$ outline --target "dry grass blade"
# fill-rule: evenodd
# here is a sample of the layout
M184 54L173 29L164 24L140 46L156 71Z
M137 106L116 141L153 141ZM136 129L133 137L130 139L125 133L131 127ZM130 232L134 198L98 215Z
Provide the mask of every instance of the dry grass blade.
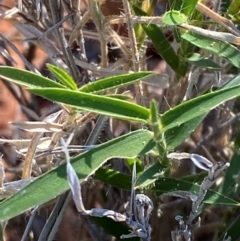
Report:
M16 62L10 55L7 49L4 48L0 46L0 54L12 63L15 63L16 65Z
M2 156L4 155L1 155L0 158L0 188L2 188L4 184L2 183L4 183L5 175L4 167L2 163Z
M39 133L35 133L30 143L27 151L25 160L23 170L22 178L25 179L30 178L31 176L32 167L32 163L39 141L43 134L43 132ZM48 116L45 120L46 123L53 122L57 120L58 120L59 116L65 114L61 111L63 110L61 110ZM62 133L62 131L61 131L57 133Z
M240 45L240 37L238 37L230 33L221 32L213 31L208 30L200 28L201 27L196 27L188 24L184 24L185 23L178 25L178 26L188 30L210 38L218 40L226 41L233 44L238 45Z
M150 24L148 23L155 24L162 24L162 17L158 17L142 16L133 16L132 15L131 20L135 25L135 23L144 24ZM127 22L127 18L124 16L109 16L105 18L105 24L116 24L125 23Z
M91 12L92 19L95 25L99 35L99 38L101 50L101 61L100 66L106 68L108 65L108 60L107 55L108 57L108 51L107 44L105 36L105 31L103 21L103 16L99 7L99 2L94 0L88 0L89 8L90 14Z
M31 177L32 167L32 163L37 146L41 137L43 133L35 133L32 139L27 151L26 156L24 163L23 171L22 175L22 179L29 179Z
M1 139L0 137L0 144L7 144L14 145L20 152L24 152L24 149L28 148L28 147L32 140L30 139L15 140L13 139ZM47 148L47 147L50 142L51 138L49 137L45 137L40 139L37 147L43 149Z
M13 15L19 12L19 9L15 7L11 9L2 13L0 13L0 18L9 18L13 17Z
M62 131L63 127L63 125L61 124L45 122L30 122L26 121L24 122L14 121L9 123L17 127L26 131L33 132L58 132Z
M127 22L128 34L129 39L131 48L132 56L133 68L135 72L141 71L140 70L140 60L139 55L136 38L134 28L134 24L133 24L131 11L130 4L128 1L129 0L123 0L123 4ZM136 103L144 105L143 104L142 91L143 89L141 81L136 82L134 85L136 93Z
M228 19L221 16L217 13L213 11L209 8L207 7L203 4L199 2L198 2L196 6L196 9L210 18L216 22L220 24L224 27L228 29L228 31L229 31L238 36L240 36L240 32L235 26L231 20L228 20Z

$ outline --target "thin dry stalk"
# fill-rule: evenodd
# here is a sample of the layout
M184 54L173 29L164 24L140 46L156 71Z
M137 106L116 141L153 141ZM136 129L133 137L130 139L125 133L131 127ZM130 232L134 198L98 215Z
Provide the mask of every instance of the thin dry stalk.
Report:
M99 35L99 39L101 48L101 64L100 62L101 67L106 68L107 68L108 64L108 53L107 42L105 36L105 29L103 23L103 18L104 18L102 14L97 1L93 0L88 0L89 5L89 9L91 14L92 19L95 25Z
M126 16L128 33L132 55L132 60L134 72L139 72L140 70L140 66L139 55L136 38L134 30L134 25L132 21L132 17L130 5L128 1L129 0L121 0L123 1L124 11ZM144 104L142 102L142 85L141 81L138 81L138 82L134 84L135 88L136 96L136 103L140 104Z
M146 16L131 16L131 22L134 24L138 23L141 24L163 24L162 21L162 17L156 16L152 17ZM104 24L108 25L109 24L113 25L116 24L120 24L127 23L128 20L127 20L126 16L107 16L105 19Z
M136 38L134 30L134 25L132 21L132 17L130 5L128 1L129 0L123 0L123 4L126 17L126 21L128 30L128 35L130 43L131 51L132 55L132 59L134 72L139 72L140 68L139 61L139 55L138 51Z
M32 169L32 161L34 157L35 152L40 139L42 137L43 133L35 133L28 148L25 159L23 168L22 179L29 179L31 177Z
M184 24L185 23L178 25L178 26L196 33L213 39L225 41L236 45L240 45L240 37L236 37L235 35L229 33L221 32L212 31L200 28L201 27L196 27L188 24ZM214 44L214 41L213 42Z
M84 38L83 37L83 33L82 29L90 19L91 17L90 12L89 10L85 12L83 16L80 15L79 17L79 21L76 24L72 31L72 35L71 33L68 43L70 45L74 42L75 38L78 42L80 38ZM82 43L83 39L81 39L81 41L77 43L80 45L83 44ZM81 50L81 45L80 47Z
M0 18L12 18L14 14L18 13L19 11L19 9L15 7L2 13L0 13Z
M212 10L203 4L199 2L196 5L196 9L200 12L204 14L213 20L229 30L229 31L238 36L240 36L240 32L235 26L232 21L225 18L221 16L217 13Z
M80 57L83 61L87 62L87 57L84 42L83 34L82 29L89 19L90 18L89 11L87 11L82 17L80 6L80 0L76 0L78 1L73 1L73 9L74 9L76 13L74 16L73 22L72 24L73 32L76 31L76 41L80 49L81 53ZM77 23L82 23L83 25L77 28L75 27L79 24ZM85 70L87 74L89 73L87 72L89 71ZM73 44L71 43L69 39L69 43ZM70 37L71 39L71 36Z

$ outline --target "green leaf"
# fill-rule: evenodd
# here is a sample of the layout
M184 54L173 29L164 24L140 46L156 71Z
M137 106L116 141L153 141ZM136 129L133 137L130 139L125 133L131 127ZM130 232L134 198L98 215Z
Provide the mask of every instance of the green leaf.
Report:
M221 5L222 11L224 14L226 11L226 15L229 19L230 17L230 20L234 22L234 24L239 24L240 22L240 11L239 13L240 5L240 0L226 0L228 1L224 1ZM224 6L225 4L225 9L223 8ZM227 12L226 10L227 7Z
M12 67L0 66L0 77L16 84L22 85L22 86L30 88L33 87L42 87L42 88L46 87L61 88L65 88L64 86L60 84L40 75L33 73L29 71L17 69Z
M200 189L200 185L189 182L183 180L170 178L161 178L156 181L154 187L151 189L154 190L159 194L165 193L178 190L188 191L195 195L198 195ZM226 196L212 190L208 190L206 195L204 199L204 203L210 204L214 204L230 206L240 206L240 203L236 202L236 201L231 199Z
M232 238L228 240L235 241L239 241L240 233L240 228L239 230L240 224L240 215L237 215L237 218L233 221L231 225L227 226L226 230L224 231L222 236L218 239L218 241L227 240L226 238L229 237L230 237ZM226 233L227 235L225 239L224 236Z
M225 83L221 86L221 89L224 89L232 87L240 84L240 75L237 76Z
M164 135L168 151L172 150L175 148L185 140L196 128L203 120L206 117L207 113L201 115L187 121L166 131L165 131ZM136 185L140 188L142 188L152 184L157 180L159 176L161 171L160 164L156 163L154 163L154 164L144 171L138 178L137 183ZM221 88L222 90L239 85L240 83L240 75L235 78L231 80L223 86Z
M193 183L197 183L202 182L205 177L207 177L208 173L204 171L201 172L196 174L184 176L184 177L180 179L182 180Z
M163 175L162 168L159 162L159 160L151 165L138 176L137 180L135 185L136 189L142 189L154 183L157 179Z
M37 95L39 95L49 100L50 100L66 104L78 108L96 113L127 120L138 121L144 123L146 123L149 117L149 110L141 106L128 102L121 100L103 96L93 94L70 90L62 89L50 88L45 89L30 89L31 92Z
M197 53L195 53L187 59L191 64L204 68L210 69L221 70L222 68L222 67L211 60L211 59L203 57L199 54Z
M178 56L169 42L165 35L162 31L157 25L151 24L142 24L142 26L144 30L148 36L152 41L153 44L156 49L158 54L164 59L171 68L181 76L185 76L187 70L186 66L184 69L182 65L184 61L180 59L179 54Z
M193 118L185 122L183 120L183 123L178 126L171 128L164 133L165 139L167 145L167 149L168 151L172 150L184 141L196 128L203 120L206 116L208 111L206 113ZM136 185L139 188L143 188L152 184L160 177L161 168L159 163L157 162L156 162L148 168L138 177ZM227 83L221 87L222 90L239 85L240 83L240 75L235 78L231 80ZM200 106L199 104L198 108L198 110ZM174 107L172 110L175 109Z
M182 143L196 128L202 121L205 118L206 114L202 114L204 115L198 116L183 123L178 126L175 126L175 127L168 130L164 133L167 149L168 151L172 150Z
M240 164L240 153L236 152L233 156L230 161L230 166L226 171L223 181L220 186L217 187L217 191L228 196L236 198L236 195L238 195L238 193L232 193L231 195L232 190L234 187L238 187L240 184L239 176Z
M240 51L235 47L227 42L214 39L196 33L188 32L187 32L182 35L182 38L186 40L194 45L207 50L213 53L226 60L236 67L240 69L240 58L239 60Z
M111 169L103 168L99 168L95 173L94 178L95 178L103 182L113 186L120 189L127 190L131 190L131 183L132 179L131 175L128 175Z
M59 81L60 82L66 87L70 89L77 90L78 88L78 87L75 82L69 74L60 68L56 66L49 64L47 64L47 66L49 70Z
M233 16L239 14L240 2L240 0L235 0L231 1L231 3L227 11L227 14L231 16Z
M106 96L111 98L120 99L126 101L131 101L132 97L130 95L120 94L107 94Z
M162 18L163 23L170 26L174 26L179 24L186 23L188 19L188 18L189 17L184 14L178 11L174 10L170 11L169 11L164 14Z
M181 10L182 5L184 0L169 0L169 3L168 3L170 7L171 10L174 10L172 9L177 10Z
M135 157L133 158L127 158L125 161L125 162L127 166L127 168L128 166L131 172L132 172L134 164L135 162L136 168L136 173L138 176L138 173L142 172L144 169L144 164L139 158Z
M202 121L206 115L205 113L204 115L196 117L197 118L192 119L189 121L184 123L179 126L166 131L164 134L168 152L169 151L172 150L184 141L195 129ZM162 174L161 175L162 168L159 162L157 160L157 162L153 164L141 173L137 180L136 186L141 189L142 188L146 187L154 183Z
M72 165L76 172L81 183L89 176L96 172L98 168L104 164L108 160L114 157L128 158L144 154L152 149L155 144L152 140L152 133L146 130L138 130L112 140L100 145L95 148L88 151L75 157L71 161ZM27 186L9 198L0 203L0 221L7 220L16 216L38 205L40 205L56 197L69 189L69 186L66 177L66 164L64 164L42 175Z
M80 88L79 90L83 92L94 93L98 93L104 91L121 87L131 84L144 78L152 75L153 73L148 71L146 72L140 72L128 74L113 76L106 78L98 80L94 82L89 83Z
M191 120L198 116L200 116L207 113L212 109L224 102L240 95L240 85L237 85L230 88L226 88L211 93L205 94L180 104L172 109L164 113L160 119L161 124L162 128L162 131L165 131L175 127L177 127L186 122Z
M187 121L166 131L165 131L164 135L168 151L172 150L175 148L185 140L196 128L203 120L206 117L207 113L201 115ZM157 180L160 175L161 170L159 162L155 163L143 172L138 178L137 183L136 185L140 188L142 188L148 186L152 184ZM223 86L221 88L222 90L239 85L240 83L240 76L237 77L231 80Z
M165 132L164 134L167 145L167 150L172 150L184 141L196 128L202 121L206 116L208 114L206 113L189 120L189 121L184 122L178 126L177 126L166 131ZM235 78L231 80L225 84L221 87L222 90L239 85L240 83L240 75Z
M190 16L194 13L196 4L197 4L198 0L184 0L181 7L181 13L185 14L187 16L192 17Z

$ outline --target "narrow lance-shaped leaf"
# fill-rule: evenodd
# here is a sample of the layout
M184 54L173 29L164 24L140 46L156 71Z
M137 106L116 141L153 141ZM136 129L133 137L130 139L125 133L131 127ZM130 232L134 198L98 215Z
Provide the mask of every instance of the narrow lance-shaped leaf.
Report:
M153 44L157 51L157 53L161 55L161 56L173 70L177 72L179 75L184 76L187 70L187 68L185 68L181 65L181 61L179 56L178 56L174 50L166 37L162 31L157 25L151 24L142 24L142 26L144 30L148 36L152 41Z
M62 84L63 85L68 88L71 89L75 90L78 89L78 88L75 82L72 78L67 72L56 66L49 64L47 64L47 66L49 70Z
M191 17L191 16L195 10L195 7L198 1L199 0L184 0L181 7L181 12L185 14L187 16Z
M0 77L1 77L11 82L27 87L31 88L32 87L42 87L42 88L46 87L61 88L65 88L64 86L52 80L37 74L33 73L29 71L17 69L12 67L0 66Z
M221 70L222 68L222 67L211 60L211 59L203 57L199 54L195 53L194 54L187 58L187 61L191 63L193 65L194 65L205 68L210 69Z
M88 151L73 158L72 157L71 163L78 176L80 183L93 173L109 159L115 157L127 158L145 154L153 148L155 144L152 140L152 133L146 130L139 130L122 136L100 145L95 148ZM6 200L0 203L0 221L6 220L18 215L35 206L40 205L56 197L70 188L66 179L66 164L64 164L39 177L30 184Z
M149 110L141 106L125 101L108 97L93 94L70 90L62 89L49 88L45 89L30 89L31 92L38 95L50 100L66 104L75 107L85 110L122 119L137 121L144 123L146 123L149 117Z
M160 119L161 124L162 128L162 132L178 126L196 117L207 113L212 109L224 102L240 95L240 85L237 85L230 88L228 88L203 95L190 100L183 103L164 113Z
M89 83L80 88L79 90L83 92L94 93L98 93L102 91L106 91L112 89L118 88L127 85L131 84L146 77L153 75L153 73L148 71L149 72L140 72L127 74L121 75L113 76L106 78L98 80L94 82Z
M240 51L234 46L230 44L227 42L222 41L208 37L195 33L190 32L188 31L182 35L182 38L186 40L194 45L199 47L200 48L207 50L213 53L226 60L236 67L240 69L240 60L238 56L240 55Z

